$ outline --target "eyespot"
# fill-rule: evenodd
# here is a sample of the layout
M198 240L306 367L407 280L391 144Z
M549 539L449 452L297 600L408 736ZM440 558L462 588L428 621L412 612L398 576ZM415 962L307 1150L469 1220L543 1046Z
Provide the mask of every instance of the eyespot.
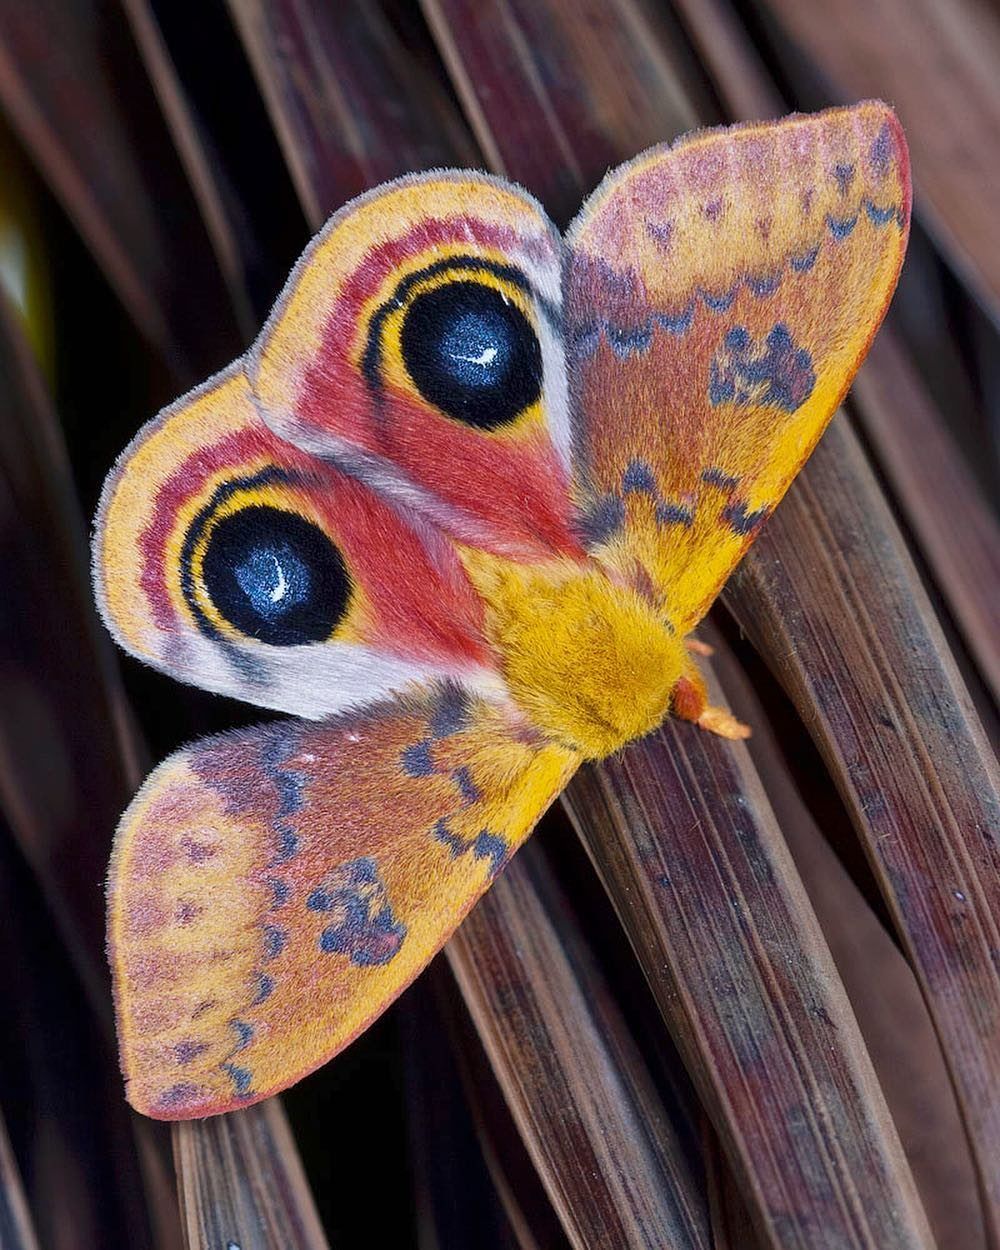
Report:
M339 549L319 526L297 512L265 504L255 503L200 518L187 539L183 572L186 598L204 632L217 635L219 623L247 636L273 646L293 646L328 640L349 610L352 588L350 573Z
M510 426L531 412L538 412L542 393L543 357L537 324L540 306L524 273L516 267L487 257L456 255L408 273L371 315L361 365L376 398L387 389L415 393L450 418L487 433Z
M448 282L417 295L407 309L401 328L400 345L403 362L421 395L449 416L486 431L511 422L528 407L537 402L541 394L542 358L538 337L533 326L517 304L496 287L470 279Z

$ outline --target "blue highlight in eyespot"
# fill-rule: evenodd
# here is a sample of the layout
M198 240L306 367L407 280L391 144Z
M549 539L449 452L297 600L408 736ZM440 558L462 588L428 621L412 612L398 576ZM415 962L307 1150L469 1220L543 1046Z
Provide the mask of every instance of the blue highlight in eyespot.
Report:
M309 568L286 543L262 545L250 550L242 561L233 570L235 580L257 613L266 620L276 620L293 608L307 602L310 594L311 580Z
M502 318L489 310L463 312L446 328L439 341L438 351L446 368L462 386L471 388L492 387L505 377L510 367L511 339L508 327Z

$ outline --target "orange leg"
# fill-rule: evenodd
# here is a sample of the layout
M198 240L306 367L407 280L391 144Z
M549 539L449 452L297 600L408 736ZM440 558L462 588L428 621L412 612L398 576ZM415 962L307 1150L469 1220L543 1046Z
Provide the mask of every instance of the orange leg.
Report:
M697 723L699 727L718 736L731 740L743 740L749 738L752 732L750 726L740 721L724 708L712 706L707 706L698 719Z
M695 669L689 674L681 677L674 687L672 697L672 711L675 716L695 723L701 728L718 736L732 740L747 739L751 733L750 727L739 721L726 709L709 705L706 687L703 680Z
M708 658L714 654L714 647L704 642L694 638L686 638L685 645L688 651L694 655Z

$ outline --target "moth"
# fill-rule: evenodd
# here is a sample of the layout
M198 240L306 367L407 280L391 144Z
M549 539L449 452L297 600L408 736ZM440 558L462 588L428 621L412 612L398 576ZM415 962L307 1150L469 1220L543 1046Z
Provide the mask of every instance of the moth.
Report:
M124 452L105 485L94 536L95 594L108 627L125 650L176 678L287 716L196 742L157 767L123 815L108 872L109 946L127 1098L137 1110L165 1120L209 1116L267 1097L305 1076L355 1039L420 972L511 857L581 762L610 755L672 714L725 737L747 732L729 712L709 705L688 638L810 452L842 398L886 310L904 254L911 200L905 138L887 106L871 102L810 116L693 134L611 171L562 237L530 194L502 180L456 169L400 178L348 203L307 247L254 346L242 358L154 418Z

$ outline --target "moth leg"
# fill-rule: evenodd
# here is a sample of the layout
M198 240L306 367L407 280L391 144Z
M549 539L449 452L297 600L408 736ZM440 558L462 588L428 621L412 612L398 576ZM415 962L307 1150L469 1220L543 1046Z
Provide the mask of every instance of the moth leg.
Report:
M693 670L679 678L672 691L672 712L679 718L693 722L706 731L731 740L747 739L751 734L750 727L741 722L726 709L709 705L706 687L700 674Z
M707 658L714 654L715 648L709 644L694 638L687 638L684 645L691 654Z
M699 727L718 736L731 740L744 740L750 737L752 732L751 727L740 721L730 712L725 708L713 706L707 706L697 720Z

